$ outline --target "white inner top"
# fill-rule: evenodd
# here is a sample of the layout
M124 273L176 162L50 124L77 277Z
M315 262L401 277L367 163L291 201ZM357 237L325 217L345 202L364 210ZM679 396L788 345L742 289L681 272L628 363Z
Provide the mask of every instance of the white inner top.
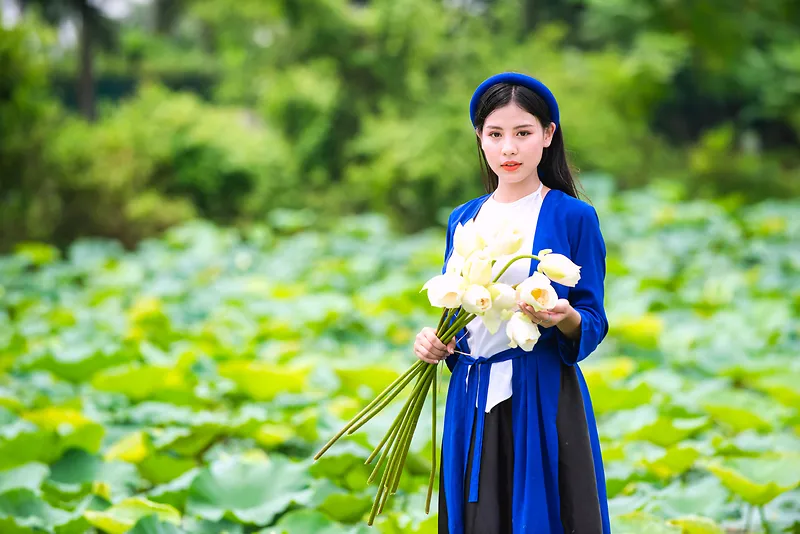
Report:
M519 253L531 254L538 218L542 203L542 183L535 192L510 203L502 203L495 200L493 195L485 201L474 222L480 226L484 224L496 224L510 217L516 226L524 230L525 239ZM476 317L466 326L470 351L473 357L489 357L509 348L509 339L505 332L507 321L503 321L495 334L491 334L484 325L481 317ZM486 409L487 413L496 405L512 396L513 360L491 364L488 394ZM516 260L503 274L497 282L515 285L529 277L531 258ZM494 278L513 256L498 259L493 267Z

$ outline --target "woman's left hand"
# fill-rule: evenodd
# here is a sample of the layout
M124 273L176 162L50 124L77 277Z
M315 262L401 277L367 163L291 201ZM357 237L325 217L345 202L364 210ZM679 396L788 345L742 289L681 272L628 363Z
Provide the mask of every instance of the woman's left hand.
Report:
M549 328L557 325L571 314L573 309L572 306L567 299L561 298L551 310L545 310L536 312L533 307L523 302L518 302L519 309L536 324L542 327Z

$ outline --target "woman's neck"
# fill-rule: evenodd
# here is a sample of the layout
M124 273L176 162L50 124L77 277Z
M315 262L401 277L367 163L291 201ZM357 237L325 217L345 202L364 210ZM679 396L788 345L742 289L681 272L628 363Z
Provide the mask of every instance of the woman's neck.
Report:
M497 203L511 203L516 201L535 192L541 187L541 194L543 198L549 188L545 187L538 178L536 181L531 183L505 184L500 183L492 196Z

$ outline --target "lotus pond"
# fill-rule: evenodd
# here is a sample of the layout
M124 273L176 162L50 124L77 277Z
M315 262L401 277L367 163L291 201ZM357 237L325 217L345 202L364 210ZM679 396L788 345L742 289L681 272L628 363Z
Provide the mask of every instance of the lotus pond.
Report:
M372 528L365 526L376 487L365 483L371 469L362 463L386 431L400 405L398 401L354 435L341 440L316 463L310 458L344 423L414 361L410 343L421 326L435 325L439 317L419 288L442 267L443 229L399 237L381 215L360 215L322 226L307 212L274 212L264 224L234 231L197 222L176 228L127 252L115 241L79 240L62 253L47 244L25 243L0 261L0 533L228 533L293 534L436 533L436 516L423 513L430 465L430 417L421 417L400 487ZM740 207L734 202L687 201L667 186L618 194L609 181L586 181L608 245L607 310L612 330L599 349L582 365L598 416L615 534L704 533L762 531L762 519L771 532L800 532L800 202L786 201ZM442 366L438 412L442 421L448 371Z

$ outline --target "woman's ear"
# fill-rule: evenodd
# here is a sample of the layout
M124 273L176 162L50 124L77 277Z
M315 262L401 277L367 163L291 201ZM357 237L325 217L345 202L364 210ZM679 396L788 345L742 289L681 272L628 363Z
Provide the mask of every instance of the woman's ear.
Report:
M554 122L550 122L548 126L544 131L544 147L549 147L551 143L557 127Z

